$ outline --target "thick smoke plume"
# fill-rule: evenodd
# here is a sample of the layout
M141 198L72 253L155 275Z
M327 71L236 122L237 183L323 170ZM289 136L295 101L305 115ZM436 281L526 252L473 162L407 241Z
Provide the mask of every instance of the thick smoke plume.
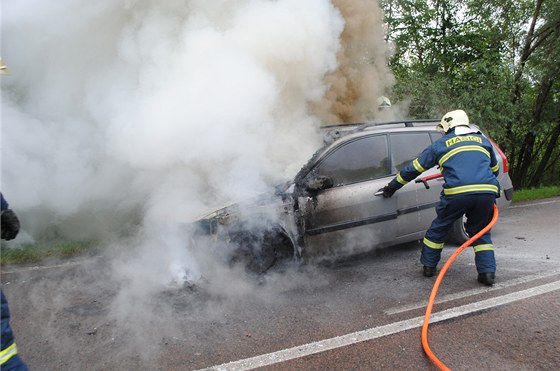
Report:
M341 46L337 54L338 66L336 70L329 72L325 79L328 89L321 101L314 105L316 114L326 123L354 122L361 122L374 119L378 116L387 116L386 112L378 112L378 98L385 95L394 82L394 78L387 65L389 50L384 40L382 27L383 13L376 1L364 0L353 1L341 0L333 0L333 4L338 8L346 22L344 30L341 36Z

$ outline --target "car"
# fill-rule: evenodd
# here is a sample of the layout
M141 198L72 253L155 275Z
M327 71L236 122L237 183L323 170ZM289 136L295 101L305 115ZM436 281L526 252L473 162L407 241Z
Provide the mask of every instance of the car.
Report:
M263 273L279 260L288 258L300 261L338 258L365 252L377 248L401 244L421 239L435 217L435 207L439 202L443 179L437 166L423 173L414 181L408 183L390 198L376 197L376 192L385 185L405 166L442 135L436 129L437 120L402 120L382 123L371 122L323 126L324 144L301 169L293 179L275 188L273 192L214 211L196 222L198 232L225 245L232 253L232 261L242 261L251 272ZM501 188L497 203L500 208L508 206L512 201L513 187L508 172L508 162L503 152L492 142L500 167L498 178ZM465 230L464 217L457 220L449 234L448 241L463 244L469 237Z

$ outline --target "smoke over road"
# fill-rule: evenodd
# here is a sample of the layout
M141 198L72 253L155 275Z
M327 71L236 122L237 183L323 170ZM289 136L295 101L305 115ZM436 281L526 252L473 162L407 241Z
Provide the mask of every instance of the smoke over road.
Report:
M374 118L378 98L391 87L392 79L386 65L388 50L383 43L382 14L375 1L327 0L199 0L57 1L21 0L2 3L2 56L12 75L2 77L2 190L23 221L22 241L55 237L105 240L115 254L113 265L116 279L124 284L115 304L143 300L173 281L180 281L205 274L174 228L177 223L187 222L224 203L266 191L296 173L322 141L315 129L322 123ZM232 293L234 284L243 292L243 282L225 280L221 293ZM118 317L131 319L130 312L115 311Z

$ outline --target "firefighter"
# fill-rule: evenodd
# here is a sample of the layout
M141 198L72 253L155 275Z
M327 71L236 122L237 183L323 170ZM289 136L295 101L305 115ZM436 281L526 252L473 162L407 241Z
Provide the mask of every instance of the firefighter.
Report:
M0 357L0 369L3 371L23 371L28 370L26 364L22 361L17 352L17 348L12 329L10 325L10 314L7 300L2 289L0 289L1 344ZM15 238L19 232L20 226L19 220L14 211L9 208L9 204L4 198L0 191L1 215L0 235L2 240L11 240ZM8 75L9 71L0 56L0 75Z
M426 170L438 165L444 178L444 182L440 202L436 208L437 216L424 236L420 262L423 264L423 276L430 277L435 275L447 234L455 221L465 215L467 216L466 230L469 235L473 236L488 224L493 214L493 206L500 192L498 178L499 165L494 153L492 144L474 127L470 125L467 114L461 109L446 113L436 128L445 135L427 148L415 159L399 172L393 180L380 190L384 197L390 197L400 188ZM495 281L496 263L490 230L473 243L475 254L475 262L478 273L478 282L491 287Z

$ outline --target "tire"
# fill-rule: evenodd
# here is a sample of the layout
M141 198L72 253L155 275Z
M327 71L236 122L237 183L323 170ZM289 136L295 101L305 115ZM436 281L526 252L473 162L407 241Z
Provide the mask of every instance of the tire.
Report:
M240 233L232 237L232 242L237 246L237 251L234 255L232 263L242 263L247 271L254 274L263 274L276 264L279 261L283 261L294 258L294 247L290 239L285 233L275 230L265 232L256 234L252 233Z
M448 235L448 241L456 243L461 245L467 241L470 237L466 231L465 226L466 220L466 216L462 215L464 216L458 219L454 222L450 231Z
M261 274L265 272L273 266L276 260L276 254L274 245L273 241L266 236L262 240L258 239L254 242L257 244L253 246L247 257L246 266L247 270L253 273Z

